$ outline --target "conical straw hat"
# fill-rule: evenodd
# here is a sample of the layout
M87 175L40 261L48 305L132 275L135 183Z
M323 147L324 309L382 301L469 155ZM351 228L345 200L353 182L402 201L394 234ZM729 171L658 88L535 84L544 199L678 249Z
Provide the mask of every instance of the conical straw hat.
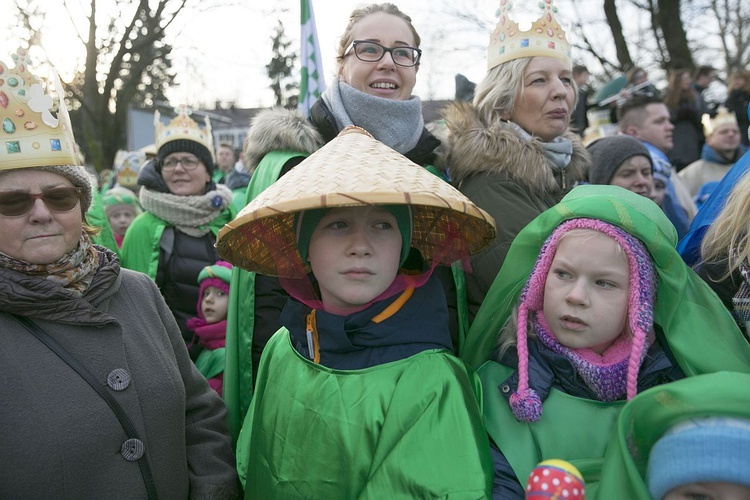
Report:
M307 158L250 202L234 220L224 226L219 233L216 245L220 256L234 265L261 274L294 278L309 272L309 266L301 260L297 248L294 223L296 212L313 209L369 205L411 205L413 217L412 247L417 248L429 263L437 259L439 264L449 264L480 251L495 238L495 224L491 216L476 206L454 187L375 139L360 127L347 127L334 139Z

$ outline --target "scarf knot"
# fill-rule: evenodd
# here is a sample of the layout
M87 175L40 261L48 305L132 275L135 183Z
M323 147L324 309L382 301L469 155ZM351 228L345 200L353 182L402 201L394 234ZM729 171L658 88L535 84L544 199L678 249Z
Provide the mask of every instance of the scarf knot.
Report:
M548 142L544 142L532 136L516 123L508 121L500 121L501 125L514 131L527 141L536 141L543 149L546 157L558 171L564 171L571 161L573 152L573 145L572 141L563 137L559 136Z

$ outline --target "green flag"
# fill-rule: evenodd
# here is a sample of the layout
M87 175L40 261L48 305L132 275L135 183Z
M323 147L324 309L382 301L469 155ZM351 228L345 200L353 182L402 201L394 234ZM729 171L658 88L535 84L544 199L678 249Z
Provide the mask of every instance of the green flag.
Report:
M300 92L298 102L298 110L307 116L313 104L325 89L322 62L312 4L312 0L301 0L301 71Z

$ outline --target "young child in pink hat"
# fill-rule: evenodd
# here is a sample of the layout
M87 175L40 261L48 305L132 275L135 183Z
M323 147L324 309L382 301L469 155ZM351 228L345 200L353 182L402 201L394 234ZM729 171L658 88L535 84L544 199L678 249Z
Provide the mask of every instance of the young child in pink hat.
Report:
M195 332L196 340L203 349L194 363L200 372L208 381L210 386L221 395L222 391L225 353L225 343L228 303L232 265L224 261L218 261L213 265L207 266L199 273L198 282L200 286L197 308L197 317L189 319L187 323L188 327Z

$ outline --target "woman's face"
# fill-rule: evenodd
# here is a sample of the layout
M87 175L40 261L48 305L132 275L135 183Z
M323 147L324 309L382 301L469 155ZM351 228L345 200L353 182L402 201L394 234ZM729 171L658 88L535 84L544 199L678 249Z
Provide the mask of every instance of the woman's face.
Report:
M687 90L690 88L692 81L691 75L687 72L683 72L682 74L681 72L679 83L680 81L680 88L683 90Z
M339 79L360 91L374 96L398 100L406 100L410 98L416 82L417 66L407 67L396 65L393 60L391 53L386 52L378 62L367 62L359 60L350 47L339 69ZM377 12L366 16L353 26L352 35L352 40L363 40L375 42L389 48L402 46L415 47L415 41L410 28L406 21L394 15Z
M744 88L746 86L747 82L745 78L741 76L735 76L732 80L732 89L737 90Z
M570 65L559 59L550 57L533 57L524 71L522 89L511 112L510 120L522 127L529 134L537 136L547 142L561 135L568 127L575 100L575 94L572 84L572 71Z
M76 247L81 237L83 220L80 201L70 210L63 212L53 212L47 207L42 199L35 199L30 212L19 216L7 216L0 214L0 251L10 257L32 264L52 264ZM15 192L34 194L41 194L55 188L73 188L73 184L66 178L55 173L33 169L20 169L0 173L0 194Z
M162 176L170 192L175 195L184 196L203 195L206 184L211 180L205 165L197 156L190 153L182 152L177 152L170 154L164 158L162 169ZM170 163L181 160L172 166Z

